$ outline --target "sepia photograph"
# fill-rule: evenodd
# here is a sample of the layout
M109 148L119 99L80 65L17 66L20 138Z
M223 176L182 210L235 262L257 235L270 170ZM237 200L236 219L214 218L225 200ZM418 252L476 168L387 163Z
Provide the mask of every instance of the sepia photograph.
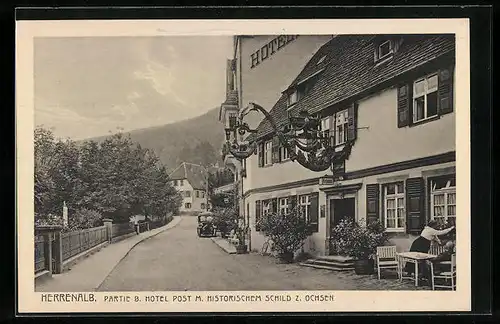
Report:
M32 278L26 289L36 302L53 310L81 303L85 309L124 309L142 311L140 305L173 305L203 309L212 303L238 304L253 303L290 309L318 307L331 310L349 305L339 293L353 291L368 295L360 311L384 293L398 292L421 293L421 300L455 293L466 309L470 298L470 238L469 189L468 170L467 148L458 148L460 127L468 127L468 53L458 53L458 43L465 40L449 27L401 29L352 28L350 33L346 27L301 31L300 26L286 30L240 28L230 33L174 33L174 22L162 26L161 21L153 23L155 33L133 34L133 23L113 35L71 33L71 29L28 37L31 74L24 77L33 94L18 103L18 127L21 112L27 115L23 129L31 171L25 174L25 214L18 219L18 260L23 263L21 277ZM462 31L467 21L456 20Z

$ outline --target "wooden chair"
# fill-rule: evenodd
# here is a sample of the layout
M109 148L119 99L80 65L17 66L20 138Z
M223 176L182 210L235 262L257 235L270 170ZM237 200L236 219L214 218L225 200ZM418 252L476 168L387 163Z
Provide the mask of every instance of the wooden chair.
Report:
M456 290L456 255L454 252L451 256L451 261L447 262L439 262L440 268L446 267L446 271L435 271L438 270L434 268L435 264L431 262L430 267L431 265L431 276L432 290L435 290L435 288L445 288L453 290ZM445 284L436 284L434 279L439 279L443 280Z
M445 247L442 245L432 243L430 247L428 253L434 255L438 255L445 251Z
M397 256L396 246L381 246L377 247L376 258L377 269L378 277L379 281L381 277L381 269L396 269L399 278L399 264Z

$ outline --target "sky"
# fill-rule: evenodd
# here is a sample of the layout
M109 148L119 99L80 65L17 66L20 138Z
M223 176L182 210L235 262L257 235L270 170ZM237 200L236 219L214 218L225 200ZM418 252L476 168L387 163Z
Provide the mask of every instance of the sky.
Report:
M34 47L35 125L51 129L57 137L69 137L76 140L104 135L121 130L127 131L170 123L197 116L220 105L225 99L226 58L232 58L232 36L192 36L172 37L158 36L156 37L94 37L36 38Z

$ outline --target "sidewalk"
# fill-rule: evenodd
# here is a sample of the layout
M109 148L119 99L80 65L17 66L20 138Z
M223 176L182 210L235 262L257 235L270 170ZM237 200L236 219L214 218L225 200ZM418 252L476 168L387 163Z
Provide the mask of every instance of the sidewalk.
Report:
M226 239L219 237L214 237L210 239L223 250L229 254L235 254L236 252L236 247L232 244Z
M144 232L130 238L108 245L98 252L76 264L68 271L61 274L54 274L51 279L48 279L35 286L35 292L85 292L97 290L101 284L116 266L129 252L133 248L138 244L143 241L175 226L183 219L179 216L175 216L171 222L162 227L154 229L148 232Z

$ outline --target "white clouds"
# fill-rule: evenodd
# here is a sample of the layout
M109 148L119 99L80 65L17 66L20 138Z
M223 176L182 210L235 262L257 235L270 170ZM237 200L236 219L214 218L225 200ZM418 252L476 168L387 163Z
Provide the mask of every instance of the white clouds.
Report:
M221 103L225 92L225 59L231 56L231 37L96 37L76 38L63 38L39 39L35 41L35 119L37 124L43 124L49 127L55 127L59 136L81 138L103 135L119 126L127 130L154 126L177 121L199 115Z
M135 71L134 74L137 78L141 79L148 80L156 91L163 96L167 96L173 98L177 102L186 107L188 104L185 100L180 97L173 91L172 86L176 81L176 77L171 69L153 61L148 62L143 70Z

